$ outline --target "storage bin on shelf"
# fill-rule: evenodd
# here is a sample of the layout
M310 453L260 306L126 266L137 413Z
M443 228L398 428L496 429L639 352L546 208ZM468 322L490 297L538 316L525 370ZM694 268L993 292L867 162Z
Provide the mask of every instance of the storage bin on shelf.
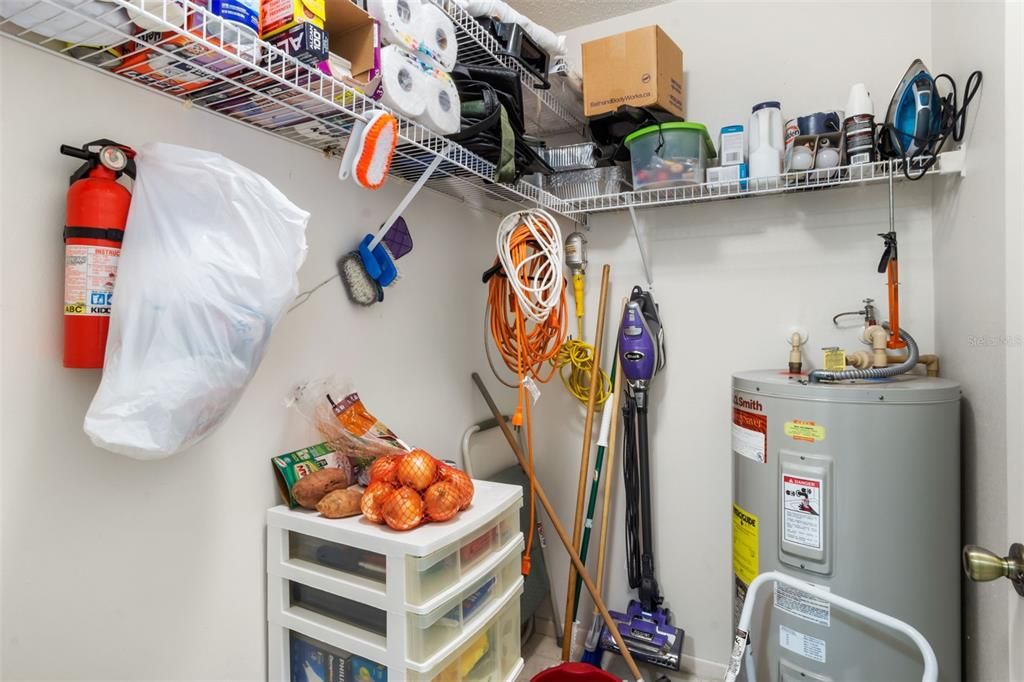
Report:
M518 525L523 493L521 487L475 480L476 494L472 506L448 522L428 524L407 532L398 532L356 517L331 521L308 511L277 507L268 511L268 609L271 679L290 678L292 632L334 649L333 656L352 655L395 680L408 679L411 673L435 670L454 650L467 648L512 601L517 602L521 592L520 557L524 543ZM516 636L515 660L519 660L517 619ZM494 650L499 658L505 650ZM501 661L492 664L499 671Z
M716 156L714 145L704 125L690 122L668 122L648 126L635 131L625 138L624 143L630 153L633 183L634 190L651 189L704 183L707 160Z

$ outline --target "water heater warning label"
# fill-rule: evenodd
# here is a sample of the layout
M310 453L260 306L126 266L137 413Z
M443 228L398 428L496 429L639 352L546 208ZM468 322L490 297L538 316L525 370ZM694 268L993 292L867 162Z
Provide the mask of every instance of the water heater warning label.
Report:
M744 584L749 585L759 573L759 537L758 517L733 503L733 571L737 578Z
M775 582L774 601L776 608L791 615L825 627L830 627L830 603L815 597L802 590L789 585ZM827 587L817 586L827 591Z
M823 483L822 479L806 478L784 475L782 500L783 508L783 535L785 542L817 550L823 550L822 516L823 512Z
M821 663L826 663L826 641L799 632L780 624L779 633L779 643L781 647L802 656Z
M734 407L733 412L732 437L732 448L735 453L761 463L767 463L766 435L767 431L767 416L753 413Z

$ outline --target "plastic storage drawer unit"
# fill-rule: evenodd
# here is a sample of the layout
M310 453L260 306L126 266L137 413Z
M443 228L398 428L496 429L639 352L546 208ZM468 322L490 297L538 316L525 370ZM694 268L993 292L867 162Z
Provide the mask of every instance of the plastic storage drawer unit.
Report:
M367 678L372 682L406 680L415 675L433 677L455 661L455 653L462 651L460 680L497 679L503 669L519 661L518 612L515 627L515 651L504 645L498 618L515 601L516 612L523 582L519 572L523 538L519 528L522 488L511 485L475 480L476 492L472 505L449 522L428 524L402 533L357 517L329 520L309 511L277 507L267 511L269 680L290 680L295 656L313 648L311 663L338 677L340 656L349 656L348 680Z

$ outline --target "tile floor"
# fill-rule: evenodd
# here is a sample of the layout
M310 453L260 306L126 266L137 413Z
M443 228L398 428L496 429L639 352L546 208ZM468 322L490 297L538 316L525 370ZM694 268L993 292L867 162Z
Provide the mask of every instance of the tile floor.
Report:
M524 669L519 678L519 682L528 682L533 676L547 668L557 665L561 660L561 650L553 637L548 636L536 631L522 648L522 654L524 661Z

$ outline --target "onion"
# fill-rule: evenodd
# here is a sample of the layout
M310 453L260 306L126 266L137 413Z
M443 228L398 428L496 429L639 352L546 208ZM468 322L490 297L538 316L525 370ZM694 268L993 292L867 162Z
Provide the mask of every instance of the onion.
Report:
M442 478L453 485L459 493L460 505L460 509L464 510L471 504L474 494L474 486L469 476L463 471L447 466L442 474Z
M437 463L430 454L422 450L414 450L402 456L397 467L397 476L399 483L419 491L424 491L435 481L437 474Z
M441 522L451 519L459 511L461 496L455 485L447 481L441 481L429 487L424 494L426 513L431 520Z
M397 483L397 471L399 456L386 455L376 458L368 469L369 482L374 482L378 480L382 480L393 484Z
M360 508L364 516L370 521L374 523L384 523L384 518L382 512L382 506L395 491L393 487L388 483L384 481L371 482L364 492L360 502Z
M402 487L392 492L385 500L382 509L383 518L389 527L396 530L409 530L416 527L422 523L424 512L424 503L418 492L410 487Z

